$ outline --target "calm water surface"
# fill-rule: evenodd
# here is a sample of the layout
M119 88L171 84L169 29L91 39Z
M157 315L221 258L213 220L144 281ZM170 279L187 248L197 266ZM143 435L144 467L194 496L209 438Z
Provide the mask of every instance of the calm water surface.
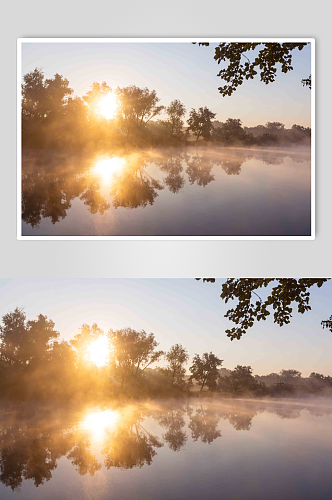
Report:
M195 400L188 402L160 402L118 407L91 408L80 413L58 410L12 408L1 411L0 445L0 498L4 500L71 499L120 500L188 500L216 499L235 500L330 500L332 496L332 402L267 402L226 400L218 401Z
M125 236L310 236L310 154L288 151L271 151L236 149L188 149L167 149L133 153L122 156L109 155L63 154L30 151L23 154L22 179L22 235L71 236L111 235Z

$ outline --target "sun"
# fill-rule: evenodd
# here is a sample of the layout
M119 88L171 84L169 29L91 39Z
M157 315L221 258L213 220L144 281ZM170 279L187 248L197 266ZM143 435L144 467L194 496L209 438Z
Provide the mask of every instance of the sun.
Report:
M110 93L107 94L107 95L100 100L97 106L97 109L98 113L108 120L114 118L116 112L117 106L116 98L114 94Z
M92 362L98 366L99 367L103 366L106 364L108 357L109 350L108 347L108 341L106 337L100 337L90 345L88 349L89 356Z
M93 171L103 182L108 183L112 181L114 176L117 172L121 171L125 164L125 160L123 158L115 157L110 158L103 158L96 161Z
M118 411L106 410L104 411L99 411L87 414L82 422L82 427L87 430L91 432L96 439L103 437L105 431L116 427L118 421L120 417Z

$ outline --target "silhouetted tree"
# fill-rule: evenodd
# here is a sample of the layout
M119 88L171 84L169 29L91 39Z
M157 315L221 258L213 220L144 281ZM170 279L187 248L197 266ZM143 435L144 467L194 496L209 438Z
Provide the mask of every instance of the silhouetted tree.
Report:
M261 392L265 385L257 382L252 374L252 370L251 366L245 366L237 365L234 370L232 370L228 376L221 377L219 381L219 388L223 391L232 393L236 394L240 394L254 392Z
M138 331L129 328L125 328L120 330L110 330L107 335L110 342L110 347L112 351L110 358L110 364L111 372L115 379L121 383L121 386L130 379L141 375L148 366L160 359L164 352L160 350L156 351L158 344L153 333L147 334L144 330Z
M22 117L30 120L36 117L43 118L46 112L45 108L43 106L43 101L45 97L44 74L41 69L35 68L35 70L28 73L23 76L22 93Z
M311 88L311 75L309 75L309 77L305 79L302 79L301 82L303 85L304 86L308 86L310 90Z
M282 371L281 369L280 376L281 380L286 383L297 383L301 378L301 372L297 371L299 370L291 369L286 369L288 370L283 369Z
M211 137L211 131L213 127L212 120L217 114L212 112L206 107L200 107L197 112L194 108L190 111L188 121L187 119L188 126L187 130L192 131L196 139L196 144L200 137L208 141Z
M293 70L292 63L292 52L296 49L301 50L309 43L242 43L236 42L234 43L219 43L215 48L214 60L219 64L223 61L229 63L225 69L221 69L217 75L229 84L218 88L222 96L229 96L242 84L244 80L253 79L259 72L261 81L267 84L275 81L277 70L277 65L280 64L282 73L286 73ZM250 51L254 50L259 46L263 46L254 57L252 63L246 54L250 55ZM311 88L311 78L302 81L310 83L303 83ZM199 43L199 45L208 46L210 43Z
M183 118L186 112L185 105L177 99L172 101L165 111L169 119L163 122L169 131L171 136L174 136L180 138L183 133L183 124L184 126Z
M212 133L212 137L214 141L220 142L226 145L230 145L238 143L250 144L253 143L253 138L251 138L250 134L246 133L242 127L242 123L240 119L236 119L228 118L225 123L221 123L220 126L214 127Z
M87 107L90 120L96 119L98 116L98 110L99 104L102 98L103 98L112 92L111 88L104 80L102 83L94 82L91 86L89 91L83 96L83 100Z
M76 353L77 361L79 365L83 364L85 366L88 361L89 363L89 348L93 342L105 334L102 329L101 330L95 322L91 327L87 324L83 324L80 329L80 333L74 336L75 337L71 340L71 344L74 349Z
M2 323L0 326L0 354L1 364L8 368L16 367L28 372L35 366L41 363L48 361L52 347L52 343L58 338L59 332L54 329L55 325L53 321L47 319L47 317L40 314L36 320L26 320L26 316L23 310L17 308L11 313L5 314L2 319Z
M201 357L196 353L193 359L192 364L189 369L191 373L190 380L194 379L200 386L200 393L203 389L206 385L210 390L216 389L217 385L217 381L220 375L219 374L218 367L222 365L222 360L221 360L211 352L209 353L204 353Z
M187 362L189 358L187 350L180 344L174 344L170 349L165 355L165 360L167 361L166 372L171 381L171 384L181 387L184 385L184 378L186 370L184 366Z
M290 323L291 314L293 310L291 306L294 301L297 306L298 312L302 314L307 311L312 310L309 304L310 298L310 293L309 289L316 285L319 289L329 278L310 279L272 278L262 278L238 279L232 278L227 280L222 286L221 298L227 303L230 300L237 299L238 303L236 307L228 310L224 316L234 322L237 326L226 330L226 334L232 340L237 339L239 340L246 331L253 326L255 321L265 320L270 314L269 308L274 310L273 316L274 322L280 326ZM270 286L271 290L264 301L255 291L266 288ZM203 281L214 282L215 278L205 278ZM255 303L251 301L255 295Z
M133 131L143 127L153 118L159 114L164 108L164 106L158 105L159 99L156 94L155 90L150 91L146 88L141 88L133 85L125 88L117 88L115 92L118 100L118 111L117 109L119 124L125 132L128 138Z

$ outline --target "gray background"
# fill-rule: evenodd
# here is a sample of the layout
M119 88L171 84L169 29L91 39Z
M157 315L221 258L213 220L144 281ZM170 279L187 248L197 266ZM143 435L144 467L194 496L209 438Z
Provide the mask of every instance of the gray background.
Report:
M307 1L196 1L106 1L17 1L1 2L2 23L1 34L1 166L0 189L1 244L0 277L46 278L51 277L182 277L204 276L236 277L279 276L310 277L331 276L331 185L332 171L329 153L331 146L330 114L331 110L331 1ZM91 37L255 37L315 37L316 43L316 240L312 241L17 241L16 236L16 38L21 37Z

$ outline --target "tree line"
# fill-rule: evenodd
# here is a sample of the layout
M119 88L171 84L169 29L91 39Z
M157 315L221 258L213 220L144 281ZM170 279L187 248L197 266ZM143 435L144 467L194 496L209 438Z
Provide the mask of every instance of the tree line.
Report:
M241 120L229 118L224 123L214 120L216 114L205 106L190 110L185 124L186 106L176 98L168 106L162 105L156 91L138 87L134 85L113 89L105 82L94 82L86 94L81 97L76 96L67 79L57 73L53 78L46 79L42 70L37 68L23 76L22 93L22 148L43 149L76 149L89 148L100 149L121 148L129 145L140 147L187 144L210 141L225 146L237 144L244 145L310 144L311 129L296 125L288 129L278 122L269 123L265 126L260 125L253 130L243 127ZM110 95L114 96L116 107L113 118L107 120L100 112L99 105L102 99ZM164 118L159 118L163 112Z
M295 370L283 370L274 383L268 383L263 377L254 377L250 366L238 366L231 370L221 369L223 361L215 354L211 352L195 354L187 371L189 356L185 347L178 343L174 345L166 352L159 349L159 345L153 333L126 328L104 332L96 325L83 324L79 332L69 341L61 340L53 321L41 314L34 320L28 320L23 310L17 308L3 316L0 328L0 380L1 392L4 397L19 399L95 398L116 397L156 397L194 395L205 393L218 393L226 395L242 396L247 394L259 396L305 393L311 393L332 394L332 377L314 373L306 380L301 380L301 374ZM98 368L89 355L90 345L101 337L107 339L109 356L104 366ZM162 361L164 366L154 366Z

